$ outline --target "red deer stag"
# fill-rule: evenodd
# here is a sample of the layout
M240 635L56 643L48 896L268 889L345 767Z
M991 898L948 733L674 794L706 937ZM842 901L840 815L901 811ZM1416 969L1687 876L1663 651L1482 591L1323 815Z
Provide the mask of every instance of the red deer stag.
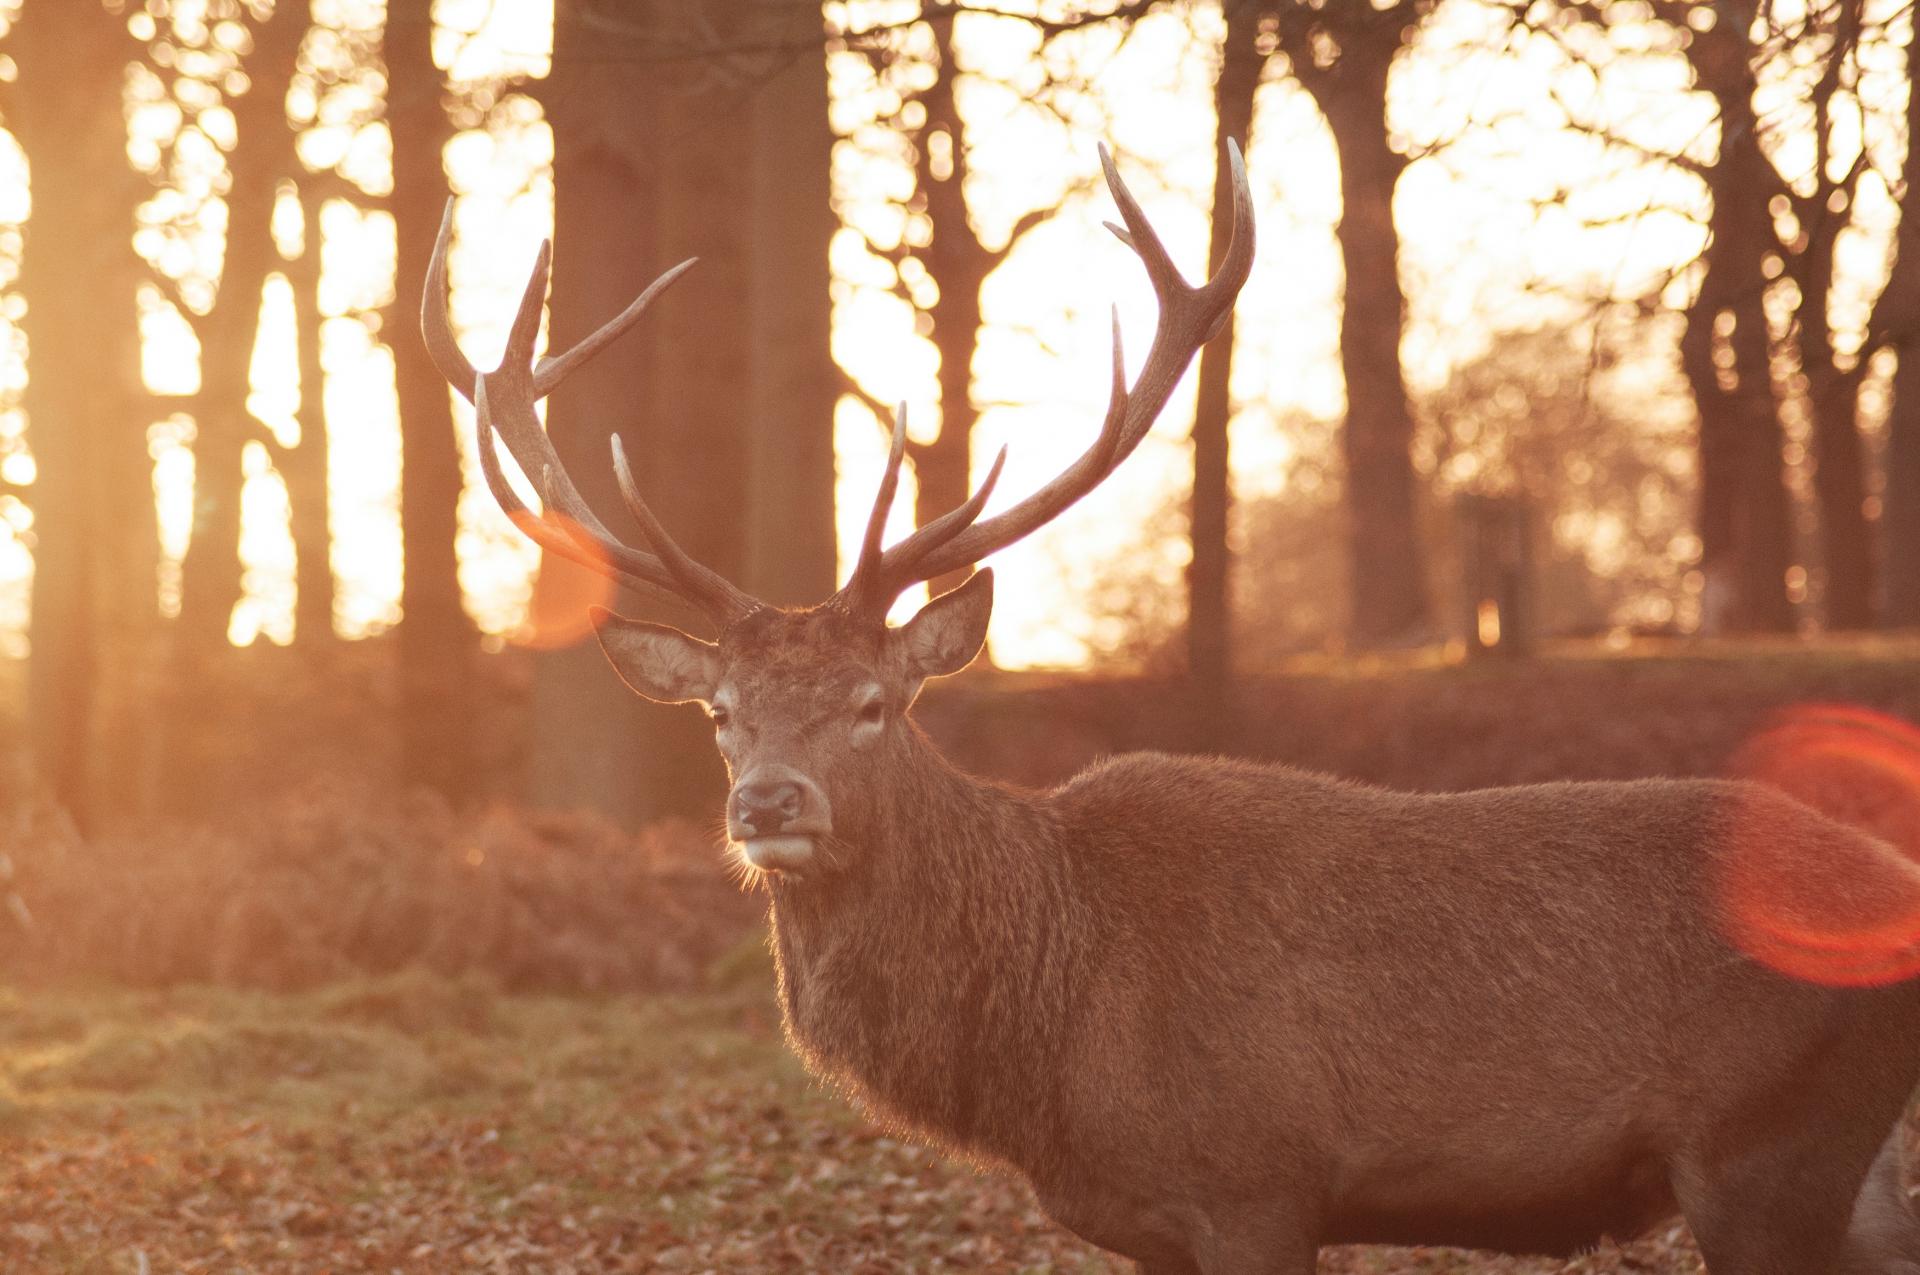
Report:
M1777 974L1731 942L1718 878L1743 841L1759 837L1767 854L1864 866L1864 891L1914 892L1920 874L1888 848L1764 788L1729 782L1568 783L1450 795L1391 793L1268 764L1150 754L1107 759L1054 791L1028 791L967 777L944 760L908 716L923 681L960 671L983 646L992 579L985 568L896 628L884 616L903 589L982 559L1063 513L1135 450L1197 348L1218 329L1251 269L1251 200L1236 149L1234 234L1217 276L1198 289L1185 283L1103 151L1107 183L1162 308L1143 371L1128 387L1115 331L1110 405L1096 443L1063 472L1002 514L980 518L1000 461L964 506L883 548L905 437L901 420L849 584L820 606L789 610L762 604L685 554L646 506L616 437L610 463L647 548L622 543L579 496L537 422L534 402L629 326L686 265L668 271L608 325L557 359L531 360L550 262L543 246L498 371L479 376L458 351L446 316L444 224L424 304L425 337L444 375L475 402L486 482L524 530L552 552L695 604L719 630L716 642L599 612L598 635L622 679L650 700L705 704L731 775L728 833L769 892L779 987L789 1039L815 1072L855 1092L875 1113L958 1155L1018 1169L1057 1222L1156 1273L1309 1275L1323 1242L1405 1242L1563 1255L1685 1215L1714 1275L1920 1274L1920 1232L1905 1196L1896 1127L1920 1069L1920 995L1914 982L1841 989ZM552 518L529 514L502 476L495 431L540 492Z

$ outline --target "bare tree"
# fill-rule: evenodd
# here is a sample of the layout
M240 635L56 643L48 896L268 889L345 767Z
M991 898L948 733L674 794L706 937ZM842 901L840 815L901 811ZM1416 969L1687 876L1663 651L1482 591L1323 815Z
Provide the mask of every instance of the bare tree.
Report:
M463 606L456 550L458 503L464 483L448 390L405 321L425 290L432 240L449 194L442 153L453 132L443 101L442 78L432 54L433 23L430 0L394 0L388 7L382 46L387 72L387 119L392 140L393 193L391 199L397 242L393 327L404 336L393 343L402 437L401 516L404 568L399 650L398 732L404 780L455 797L471 789L471 709L478 632Z
M1411 455L1414 426L1399 353L1408 308L1399 275L1399 234L1393 218L1393 195L1408 161L1391 143L1387 120L1387 85L1394 60L1435 0L1395 0L1391 3L1321 5L1307 0L1282 0L1275 15L1278 44L1293 74L1311 95L1328 123L1339 157L1343 210L1337 231L1346 278L1341 331L1341 358L1348 404L1344 438L1354 641L1371 645L1425 635L1431 625L1417 515L1418 481Z
M1447 383L1420 397L1421 451L1431 453L1434 489L1443 504L1461 496L1510 501L1527 511L1536 578L1526 582L1539 634L1591 634L1618 626L1666 632L1676 627L1684 598L1685 560L1675 551L1692 529L1689 464L1693 435L1676 413L1662 419L1647 403L1670 386L1644 384L1651 359L1644 324L1616 332L1593 332L1583 325L1493 333L1485 351L1455 367Z
M1909 91L1903 114L1905 152L1900 184L1901 217L1893 248L1894 259L1886 287L1876 303L1862 360L1875 348L1890 348L1898 359L1889 390L1890 404L1885 454L1879 562L1883 584L1881 620L1889 626L1920 626L1920 214L1920 181L1920 148L1920 92L1911 91L1919 65L1911 42L1906 51Z
M1844 234L1858 230L1861 181L1874 168L1871 113L1860 92L1867 63L1894 43L1887 20L1869 20L1859 0L1797 10L1759 0L1713 5L1700 0L1658 0L1646 14L1665 26L1670 52L1687 59L1696 89L1712 99L1717 142L1710 155L1656 152L1591 120L1576 124L1635 154L1694 175L1711 201L1696 288L1687 306L1680 354L1699 414L1699 526L1706 586L1703 625L1715 631L1788 631L1796 621L1787 578L1795 557L1794 502L1784 457L1785 423L1803 413L1809 434L1821 601L1828 628L1857 628L1872 624L1876 590L1866 455L1860 432L1860 396L1870 353L1895 334L1899 287L1884 291L1861 342L1833 320L1843 275L1839 252ZM1568 1L1552 6L1514 8L1539 30L1555 30L1555 14L1645 46L1646 21L1616 6ZM1782 163L1807 158L1805 171L1784 172Z
M1897 240L1897 261L1878 309L1882 336L1898 358L1891 384L1881 530L1881 560L1884 583L1883 621L1890 626L1920 627L1920 218L1903 216ZM1920 137L1920 93L1910 94L1908 113L1908 138Z
M744 247L750 277L745 330L739 336L752 362L746 390L748 423L743 577L751 590L778 603L798 603L832 586L835 570L833 413L839 390L830 374L830 272L827 251L838 225L831 200L829 163L832 149L821 8L811 0L791 0L759 9L744 37L748 42L795 49L788 57L755 59L746 66L747 203Z
M38 474L30 493L36 524L28 700L30 736L39 782L83 824L95 824L123 810L135 793L147 655L155 646L157 545L133 295L143 272L130 242L140 186L127 164L122 95L128 64L141 53L122 15L90 0L56 6L49 0L32 0L20 15L5 44L19 73L5 100L6 120L29 160L33 206L18 289L27 302L30 378L24 401Z
M1002 242L990 246L982 237L967 196L973 149L957 97L966 75L955 36L961 19L990 12L956 0L927 0L914 23L885 23L850 34L849 40L892 94L893 106L878 122L905 146L913 174L912 187L901 202L906 232L888 242L864 235L866 249L893 268L892 292L924 315L938 356L939 430L931 439L907 441L916 484L915 522L922 526L963 501L971 488L972 442L981 407L974 396L974 366L982 328L981 289L1030 233L1058 213L1058 202L1031 208L1015 219ZM1085 14L1058 26L1040 25L1043 40L1096 22L1129 20L1133 12ZM893 410L849 377L849 387L884 425ZM958 582L964 572L931 583L936 593Z
M1820 74L1808 93L1812 110L1812 169L1804 192L1784 180L1768 202L1783 202L1791 209L1794 232L1781 247L1781 258L1800 293L1786 341L1807 382L1806 401L1814 460L1814 488L1819 517L1823 613L1828 630L1864 629L1873 625L1876 588L1871 530L1866 513L1866 460L1859 427L1860 384L1869 364L1854 351L1841 348L1829 312L1836 281L1837 248L1858 199L1861 177L1871 170L1870 152L1863 143L1845 168L1836 171L1836 112L1858 117L1842 105L1840 91L1858 85L1864 22L1862 0L1841 0L1802 15L1778 37L1789 44L1820 51Z
M630 355L587 371L553 400L557 450L578 472L604 476L583 483L583 496L598 509L619 507L603 458L616 427L640 463L647 498L686 532L690 550L731 572L789 570L781 588L832 576L832 444L825 266L833 222L826 202L825 43L816 8L798 1L748 8L724 2L616 4L583 0L557 15L553 74L539 90L554 127L556 202L554 339L567 344L624 302L629 286L675 260L698 255L704 290L700 306L669 300L672 316ZM701 751L698 723L641 724L590 649L576 646L540 655L534 693L532 796L544 804L596 806L627 821L703 808L722 782L719 768ZM582 597L579 568L550 553L543 558L537 594ZM747 341L754 331L782 334L772 348ZM755 129L789 150L778 154L757 142ZM720 490L709 479L716 470L730 477Z
M199 661L224 649L233 609L243 594L240 562L242 454L247 442L271 437L246 408L264 284L280 264L271 229L280 181L300 171L286 114L286 96L296 71L299 49L312 21L306 0L281 0L268 15L251 23L253 50L245 59L248 89L229 103L234 120L234 145L227 157L225 245L218 289L212 307L195 321L202 349L202 385L196 409L194 518L191 538L182 570L182 599L176 646L182 660Z
M1188 568L1187 658L1198 696L1196 720L1222 740L1230 735L1228 685L1232 671L1229 521L1232 501L1228 433L1235 318L1230 310L1218 334L1201 349L1193 429L1193 483L1189 509L1189 530L1192 552ZM1259 47L1260 28L1271 5L1243 2L1228 4L1226 33L1215 91L1218 156L1212 206L1210 268L1218 270L1228 245L1222 229L1230 226L1235 188L1226 140L1248 145L1253 125L1254 100L1265 60Z
M296 556L296 640L303 645L327 645L333 638L335 588L332 570L328 480L329 448L324 398L324 370L320 356L320 300L321 250L319 224L320 204L314 182L303 180L295 190L301 206L304 229L301 254L289 263L286 271L294 302L300 399L298 408L299 444L280 457L280 468L288 488L291 530Z
M1754 18L1755 0L1742 0L1726 18L1686 44L1701 89L1711 94L1718 108L1721 140L1718 157L1702 171L1713 202L1702 282L1688 310L1680 354L1700 415L1699 464L1699 520L1706 588L1704 627L1711 631L1786 630L1794 622L1784 577L1791 558L1791 530L1781 457L1782 440L1771 370L1772 349L1763 305L1766 259L1774 241L1768 202L1779 181L1761 146L1754 108L1755 72L1746 29Z

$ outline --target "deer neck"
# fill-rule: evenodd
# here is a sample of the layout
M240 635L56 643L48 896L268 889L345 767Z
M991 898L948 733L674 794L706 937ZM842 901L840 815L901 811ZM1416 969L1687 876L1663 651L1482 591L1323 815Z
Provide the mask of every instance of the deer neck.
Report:
M911 727L903 755L889 760L874 817L848 851L853 867L834 879L775 886L773 914L781 996L789 1035L813 1069L855 1087L879 1116L972 1154L1027 1166L1044 1145L1070 1014L1077 935L1084 934L1053 817L1040 798L966 777Z

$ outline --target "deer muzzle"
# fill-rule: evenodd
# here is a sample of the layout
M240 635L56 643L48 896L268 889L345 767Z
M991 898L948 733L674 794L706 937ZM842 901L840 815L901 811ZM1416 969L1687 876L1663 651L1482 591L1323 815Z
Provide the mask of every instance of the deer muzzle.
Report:
M764 765L751 768L735 783L728 802L728 836L740 844L748 861L761 870L799 872L811 864L816 838L832 833L831 809L823 791L812 780L788 766Z

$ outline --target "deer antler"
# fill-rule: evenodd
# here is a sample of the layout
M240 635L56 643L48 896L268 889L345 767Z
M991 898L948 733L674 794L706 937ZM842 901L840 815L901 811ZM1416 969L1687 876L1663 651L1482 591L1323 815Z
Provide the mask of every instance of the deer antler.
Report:
M609 532L569 478L534 410L535 403L634 324L651 302L694 264L691 259L663 273L621 313L565 353L533 364L532 351L550 273L551 244L543 243L513 323L500 369L482 376L468 363L454 339L447 311L446 260L453 209L450 201L436 241L422 305L422 330L430 355L443 376L475 405L481 469L491 492L518 527L543 547L624 583L647 585L684 598L701 608L723 628L764 605L697 561L677 545L641 497L619 438L612 439L612 462L621 494L653 551L630 547ZM855 570L833 602L862 614L882 616L904 588L972 563L1034 532L1100 484L1144 438L1197 349L1220 330L1251 270L1254 242L1251 195L1239 147L1227 140L1233 183L1233 222L1220 269L1199 288L1185 283L1103 145L1099 152L1105 176L1125 226L1108 226L1143 262L1160 304L1159 322L1145 363L1131 388L1126 383L1118 313L1114 315L1112 377L1108 410L1096 441L1072 465L1015 506L983 522L977 521L1004 467L1004 447L984 480L963 504L883 550L882 539L906 447L906 406L896 415L889 455ZM521 468L538 486L547 513L535 515L521 502L505 478L492 440L496 430Z
M494 497L517 526L542 547L623 583L650 586L690 601L722 627L764 605L688 555L669 536L640 495L617 435L612 441L613 460L622 495L653 550L648 552L624 544L605 527L569 478L533 406L637 321L651 302L694 264L692 258L659 275L624 311L563 354L533 363L533 348L550 273L551 244L543 242L511 328L500 368L480 375L460 352L448 318L446 266L452 211L450 200L437 237L422 304L422 330L429 353L439 371L476 409L478 450L483 476ZM533 514L506 481L493 441L496 430L522 471L537 485L546 513Z
M897 484L905 443L904 406L896 417L892 445L856 569L836 600L862 613L883 615L903 589L975 562L1039 529L1104 481L1144 438L1198 348L1220 330L1251 270L1255 241L1251 196L1241 151L1231 138L1227 143L1233 190L1233 217L1229 241L1218 272L1199 288L1185 283L1103 145L1098 149L1106 179L1125 226L1107 226L1141 258L1160 303L1159 321L1145 364L1131 389L1126 385L1118 315L1114 317L1112 375L1109 406L1098 438L1070 467L1015 506L983 522L975 522L1005 462L1004 447L978 490L962 505L882 552L879 537Z

